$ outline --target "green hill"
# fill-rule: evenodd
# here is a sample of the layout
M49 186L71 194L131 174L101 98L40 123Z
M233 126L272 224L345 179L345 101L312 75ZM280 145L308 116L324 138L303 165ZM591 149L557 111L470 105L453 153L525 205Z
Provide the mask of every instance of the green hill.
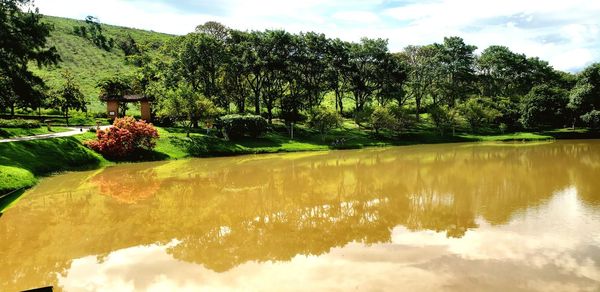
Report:
M65 69L70 70L79 84L84 94L90 103L90 111L95 112L104 110L103 106L98 99L99 91L95 86L100 79L118 74L127 74L134 71L134 66L126 63L124 53L117 45L109 52L97 47L89 40L74 34L73 27L85 25L85 21L49 16L44 16L43 21L55 26L48 41L49 45L57 48L62 60L57 66L39 69L35 64L31 64L31 70L37 75L43 78L51 89L59 87L63 83L61 75ZM102 24L103 32L106 37L114 39L116 44L130 35L140 44L156 44L155 48L173 36L168 34L123 27Z

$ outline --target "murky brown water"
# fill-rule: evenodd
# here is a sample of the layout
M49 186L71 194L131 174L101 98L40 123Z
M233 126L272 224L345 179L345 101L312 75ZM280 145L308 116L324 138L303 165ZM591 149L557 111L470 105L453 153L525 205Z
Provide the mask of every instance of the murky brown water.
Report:
M121 165L96 171L71 173L45 179L0 218L0 292L51 285L69 291L93 290L112 291L175 291L228 288L242 290L314 290L411 291L419 290L500 291L536 290L541 291L600 290L600 141L563 141L551 143L525 144L466 144L415 146L398 148L209 159L195 159L167 162Z

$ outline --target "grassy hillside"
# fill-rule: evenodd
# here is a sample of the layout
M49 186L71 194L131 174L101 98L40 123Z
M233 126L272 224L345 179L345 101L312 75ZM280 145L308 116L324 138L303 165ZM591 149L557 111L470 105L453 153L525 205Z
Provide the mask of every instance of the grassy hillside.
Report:
M73 27L85 25L85 21L49 16L45 16L43 21L54 26L54 30L49 39L49 45L56 47L62 59L58 66L47 68L38 68L35 64L31 64L31 70L44 79L51 89L59 87L62 83L61 73L66 69L70 70L76 79L90 104L90 108L92 112L105 110L103 106L98 99L99 91L95 86L100 79L117 74L125 74L133 72L134 66L125 63L125 56L121 49L116 46L109 52L95 46L92 42L73 33ZM130 34L139 44L154 43L159 44L174 36L166 34L129 28L107 25L103 25L104 35L114 38L116 43Z

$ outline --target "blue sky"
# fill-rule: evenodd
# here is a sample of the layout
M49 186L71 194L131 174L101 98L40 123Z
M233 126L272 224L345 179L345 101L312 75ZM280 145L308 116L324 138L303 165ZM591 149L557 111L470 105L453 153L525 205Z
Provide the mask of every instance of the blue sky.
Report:
M589 64L600 60L600 0L428 0L424 1L404 0L302 0L295 1L255 0L190 1L141 0L36 0L36 4L44 14L81 19L88 15L97 16L102 22L175 34L183 34L193 31L195 26L210 20L215 20L235 29L285 29L292 32L313 31L350 41L356 41L363 37L379 37L389 39L391 51L399 51L407 45L421 45L442 41L444 36L458 35L481 50L490 45L499 44L508 46L514 51L541 58L548 61L557 69L575 72Z

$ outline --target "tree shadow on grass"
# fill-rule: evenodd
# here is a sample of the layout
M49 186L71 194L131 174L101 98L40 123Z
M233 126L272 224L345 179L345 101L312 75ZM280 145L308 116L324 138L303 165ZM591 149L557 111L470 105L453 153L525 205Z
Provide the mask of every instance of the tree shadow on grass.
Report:
M574 130L562 131L558 130L550 131L544 131L539 134L546 135L551 136L556 139L600 139L600 130L592 130L584 129L582 130Z
M259 138L244 138L233 141L228 141L217 137L207 136L191 136L190 138L178 137L170 137L170 142L177 147L186 149L190 156L199 157L229 156L267 152L265 148L270 148L275 149L282 146L281 143L273 139L267 137Z
M166 154L153 150L141 149L143 150L138 150L131 154L127 156L118 158L106 157L105 158L111 161L116 162L140 162L159 161L168 159L170 157Z

